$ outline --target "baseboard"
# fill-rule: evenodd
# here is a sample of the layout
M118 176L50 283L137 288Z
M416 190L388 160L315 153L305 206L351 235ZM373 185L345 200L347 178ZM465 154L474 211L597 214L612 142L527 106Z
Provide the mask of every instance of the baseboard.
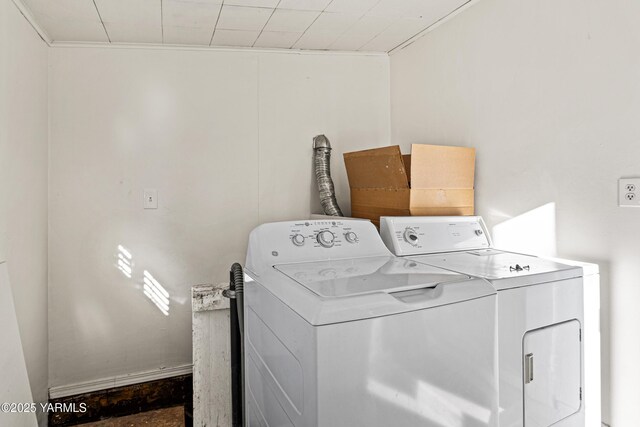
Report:
M193 365L189 364L175 367L165 368L111 377L72 384L53 387L49 388L49 398L54 399L88 393L112 388L153 381L166 378L191 374Z
M106 388L100 390L75 394L70 396L49 399L50 407L63 409L48 412L48 426L53 427L62 427L71 426L165 408L180 406L184 408L185 423L192 420L193 390L193 379L191 374L174 376L147 381L152 377L156 377L157 373L144 373L126 376L126 382L135 381L143 381L132 384ZM92 382L89 386L93 388L105 383L103 382ZM177 370L163 370L162 376L169 372L175 374ZM82 390L78 386L74 385L72 390ZM87 389L87 384L82 384L83 389ZM70 392L68 387L65 391Z

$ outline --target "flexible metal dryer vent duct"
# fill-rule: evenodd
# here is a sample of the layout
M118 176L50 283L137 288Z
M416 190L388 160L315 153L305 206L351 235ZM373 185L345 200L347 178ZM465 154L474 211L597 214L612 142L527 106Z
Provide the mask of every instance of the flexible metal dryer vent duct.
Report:
M323 135L317 135L313 140L314 158L315 174L320 197L321 205L325 214L332 216L344 216L338 205L335 195L335 191L333 182L331 178L330 169L330 160L331 146L329 140Z

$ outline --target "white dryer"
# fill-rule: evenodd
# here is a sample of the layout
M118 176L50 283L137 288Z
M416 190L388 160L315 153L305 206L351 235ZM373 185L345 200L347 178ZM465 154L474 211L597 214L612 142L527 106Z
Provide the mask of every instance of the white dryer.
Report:
M335 219L272 223L259 226L250 235L244 283L245 303L245 422L247 426L364 427L466 427L497 426L496 293L488 281L395 257L386 248L374 226L365 221Z
M480 217L382 217L380 235L394 254L422 263L486 279L498 290L499 419L501 427L548 427L585 427L584 397L589 391L584 389L583 348L583 268L528 255L502 251L493 248L486 227ZM586 425L596 426L596 419Z

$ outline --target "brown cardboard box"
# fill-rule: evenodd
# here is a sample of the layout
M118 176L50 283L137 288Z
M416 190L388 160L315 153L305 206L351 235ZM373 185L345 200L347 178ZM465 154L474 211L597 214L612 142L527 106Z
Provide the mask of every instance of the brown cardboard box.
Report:
M402 216L417 215L421 216L440 215L474 215L474 192L475 148L413 144L411 150L411 155L402 155L398 146L393 146L348 153L344 153L344 157L351 193L351 216L369 219L379 227L379 216Z

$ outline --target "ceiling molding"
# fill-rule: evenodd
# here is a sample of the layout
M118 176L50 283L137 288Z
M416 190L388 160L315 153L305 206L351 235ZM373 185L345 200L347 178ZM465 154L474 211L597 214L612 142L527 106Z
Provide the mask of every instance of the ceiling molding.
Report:
M38 24L30 9L24 4L22 0L12 0L14 4L36 32L47 45L52 46L52 39L44 29L43 27Z
M454 10L431 25L399 45L390 50L388 53L390 56L398 52L419 40L420 39L437 28L455 17L459 14L476 4L479 0L468 0L468 1Z
M252 53L271 53L301 55L327 55L350 56L388 56L388 52L354 51L326 50L307 50L284 48L237 47L203 46L138 43L106 43L72 42L52 42L48 45L53 48L95 48L118 49L136 49L159 50L207 51L231 52Z

